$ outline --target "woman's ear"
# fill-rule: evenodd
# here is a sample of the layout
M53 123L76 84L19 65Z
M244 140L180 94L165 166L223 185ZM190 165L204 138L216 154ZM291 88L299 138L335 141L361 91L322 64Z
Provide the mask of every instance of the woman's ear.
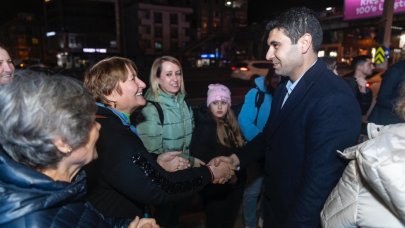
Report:
M72 152L72 147L66 143L59 137L53 140L53 144L56 146L59 151L65 154L68 154Z
M114 89L110 94L105 96L105 97L108 101L108 102L107 106L108 105L112 107L116 108L116 105L118 98L120 95L117 90L118 89Z
M113 89L111 93L110 94L105 96L108 100L112 102L116 102L116 97L119 95L116 89Z

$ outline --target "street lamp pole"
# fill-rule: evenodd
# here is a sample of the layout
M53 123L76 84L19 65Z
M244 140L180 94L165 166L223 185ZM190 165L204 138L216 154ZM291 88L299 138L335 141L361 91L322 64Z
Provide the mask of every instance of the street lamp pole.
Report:
M383 43L382 43L385 48L390 48L391 39L391 35L394 9L394 0L384 0L384 9L383 14L381 20L381 24L383 27L384 32L383 39ZM388 65L388 59L386 59L380 66L379 64L379 68L386 69L387 69Z

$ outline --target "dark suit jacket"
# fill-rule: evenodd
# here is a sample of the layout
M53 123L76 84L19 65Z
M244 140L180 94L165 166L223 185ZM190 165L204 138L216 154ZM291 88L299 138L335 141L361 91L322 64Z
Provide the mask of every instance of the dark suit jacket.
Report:
M404 84L405 80L405 61L403 60L391 66L382 76L382 80L380 89L377 97L377 101L375 106L368 120L370 122L383 125L399 123L404 122L394 111L394 106L401 93L401 88Z
M264 152L265 158L265 199L264 205L265 227L320 227L320 212L327 197L340 178L346 164L338 155L336 151L341 150L355 144L360 132L361 120L360 108L350 88L343 80L327 70L325 64L321 61L317 61L303 76L287 100L282 109L280 108L286 92L285 83L276 90L268 123L263 134L259 134L252 142L247 144L243 151L238 152L242 167L256 159Z

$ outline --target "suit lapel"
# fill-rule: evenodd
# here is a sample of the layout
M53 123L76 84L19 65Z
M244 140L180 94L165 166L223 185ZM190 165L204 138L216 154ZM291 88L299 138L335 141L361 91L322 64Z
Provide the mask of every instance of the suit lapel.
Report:
M281 110L281 106L284 98L287 92L286 85L286 83L283 83L276 92L274 96L273 101L271 112L270 114L276 116L278 115Z
M284 105L281 109L281 105L284 99L287 90L284 83L283 88L281 92L275 95L273 102L275 102L272 107L272 111L276 109L276 113L272 114L270 119L267 133L271 136L274 132L282 123L288 119L288 118L305 98L314 84L316 77L321 74L319 64L322 61L317 61L317 63L305 73L294 89L289 96Z

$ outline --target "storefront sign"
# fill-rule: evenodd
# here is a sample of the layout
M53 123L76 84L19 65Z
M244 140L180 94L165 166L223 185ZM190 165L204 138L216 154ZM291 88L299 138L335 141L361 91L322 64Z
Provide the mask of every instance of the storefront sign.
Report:
M381 16L383 12L384 6L384 0L345 0L344 13L344 20L349 20L365 18ZM394 13L400 13L405 12L405 0L395 0L394 5Z

